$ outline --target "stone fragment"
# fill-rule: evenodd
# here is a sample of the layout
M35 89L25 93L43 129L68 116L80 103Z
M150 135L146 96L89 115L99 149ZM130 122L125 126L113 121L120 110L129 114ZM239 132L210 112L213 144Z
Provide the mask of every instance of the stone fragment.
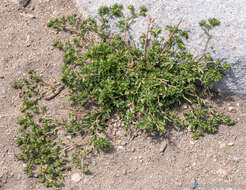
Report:
M125 168L123 171L123 175L127 175L127 170Z
M160 147L160 151L159 149L160 153L161 153L165 151L167 146L167 143L165 142L163 142Z
M193 189L195 189L196 188L198 184L195 178L192 178L191 182L190 182L192 190Z
M238 162L239 160L239 158L235 156L233 156L233 161Z
M230 146L233 146L234 144L235 143L231 142L226 145Z
M31 0L17 0L19 4L21 7L25 7L29 4Z

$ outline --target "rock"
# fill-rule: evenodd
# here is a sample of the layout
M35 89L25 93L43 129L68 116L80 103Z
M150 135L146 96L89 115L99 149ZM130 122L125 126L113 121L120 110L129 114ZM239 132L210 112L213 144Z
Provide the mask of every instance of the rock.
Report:
M195 189L196 188L198 184L195 178L192 178L191 182L190 182L192 189Z
M219 147L220 147L220 149L227 147L226 146L226 144L225 143L221 143Z
M235 107L229 106L228 109L228 111L232 113L236 113L237 111Z
M233 156L233 161L238 162L239 160L239 158L235 156Z
M230 146L233 146L234 144L235 143L231 142L226 145Z
M122 146L118 146L117 150L118 149L119 150L123 150L125 148Z
M167 146L167 143L165 142L163 142L160 147L160 151L159 149L160 153L161 153L165 151Z
M81 180L81 177L79 173L74 173L73 175L72 173L71 179L72 181L77 183L78 182Z
M0 79L4 79L4 76L2 75L0 75Z
M19 4L21 7L25 7L29 4L31 0L17 0Z
M124 176L125 175L127 175L127 170L125 168L123 171Z
M183 106L184 109L187 109L188 107L187 103L186 105L185 103Z

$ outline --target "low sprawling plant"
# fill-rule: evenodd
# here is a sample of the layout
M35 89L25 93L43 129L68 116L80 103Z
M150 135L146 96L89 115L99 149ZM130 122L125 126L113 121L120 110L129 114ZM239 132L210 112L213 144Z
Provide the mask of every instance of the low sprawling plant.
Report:
M205 52L198 56L194 57L185 47L183 39L188 39L188 33L178 28L182 21L179 22L177 26L167 26L166 29L170 33L167 40L161 37L161 28L155 25L153 20L148 16L147 31L141 36L138 44L135 43L132 37L129 33L130 23L139 16L146 16L146 7L141 7L138 14L132 5L128 6L129 12L129 16L125 16L122 5L116 4L110 7L105 6L100 8L98 12L100 24L98 25L96 21L90 18L80 22L76 15L69 17L63 17L49 22L48 26L58 30L70 31L74 36L72 42L66 41L65 45L60 41L56 41L54 45L60 50L64 51L64 60L63 74L61 80L66 87L70 90L70 99L82 106L89 101L93 101L97 106L87 112L85 117L80 121L83 128L90 128L93 135L98 133L102 133L110 116L117 113L125 124L126 128L133 125L149 133L154 133L163 134L166 127L174 125L181 127L189 125L191 115L196 118L196 114L186 114L187 119L183 121L177 117L171 109L184 103L193 104L198 104L200 109L207 106L204 101L211 92L213 85L212 81L218 82L230 67L227 63L223 63L218 60L214 60L210 55ZM81 53L79 44L88 30L98 35L101 40L97 43L91 45L85 53ZM209 39L212 37L209 31L220 23L217 19L211 18L207 21L203 20L199 23ZM214 130L207 130L205 126L199 125L193 128L196 137L203 134L203 131L214 133L217 125L222 123L223 119L211 128ZM118 21L116 25L121 32L112 35L109 31L109 24L112 19L116 19ZM213 117L218 115L213 111ZM212 117L212 119L219 120Z
M178 127L182 129L189 127L193 134L193 138L197 139L205 133L216 133L220 124L233 125L234 123L229 117L215 111L207 100L212 94L213 81L218 82L230 68L228 64L212 58L206 51L208 42L211 37L210 30L221 23L217 19L211 18L207 21L203 20L199 23L208 38L203 52L199 56L194 56L186 49L184 41L188 39L188 32L178 28L183 19L175 26L167 26L165 30L169 32L166 40L163 36L161 28L156 25L151 17L147 17L146 32L139 37L139 41L135 42L129 31L131 24L136 18L147 16L147 9L143 5L138 13L132 5L128 6L129 16L124 13L122 5L116 4L109 7L105 6L98 10L98 20L90 18L82 20L75 15L53 19L49 21L48 26L57 30L71 33L73 39L65 42L58 40L52 44L64 53L61 82L69 91L69 100L73 101L78 107L91 104L82 119L78 120L72 114L69 121L64 121L60 128L54 120L41 117L36 121L32 117L45 112L45 107L38 107L38 101L42 98L42 94L37 89L43 82L33 71L29 71L31 82L25 78L20 82L15 82L12 86L17 89L22 89L24 99L21 111L25 113L24 117L18 120L22 134L16 141L22 152L18 157L27 164L25 171L31 175L37 170L33 166L39 166L40 170L37 176L47 186L54 186L59 188L63 177L62 172L70 167L65 151L74 146L67 148L63 143L58 141L57 130L65 130L65 134L74 137L89 138L88 145L107 151L110 147L110 143L105 134L105 130L111 117L116 114L124 124L124 128L136 127L145 133L163 135L169 127ZM85 173L90 171L83 165L83 156L88 152L86 148L80 147L71 154L71 159L75 166ZM177 116L174 108L181 107L184 103L189 105L189 109L185 111L183 119ZM86 47L83 43L86 39L89 32L97 35L97 41ZM115 20L119 33L112 33L110 29Z

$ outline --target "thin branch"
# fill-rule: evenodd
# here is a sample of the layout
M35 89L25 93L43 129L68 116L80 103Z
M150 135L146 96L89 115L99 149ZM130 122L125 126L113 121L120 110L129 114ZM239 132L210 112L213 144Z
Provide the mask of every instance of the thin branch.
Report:
M132 43L134 46L135 48L136 46L135 42L132 36L130 34L130 38L132 42Z
M199 54L193 59L196 60L196 59L200 60L205 54L207 50L208 46L208 44L211 38L209 36L206 42L205 46L201 54ZM199 58L200 59L198 59L198 58Z
M125 38L121 35L120 36L122 40L122 42L123 40L128 49L130 49L130 47L128 43Z
M49 101L50 100L51 100L61 93L65 88L65 87L63 84L57 91L56 93L52 94L52 95L45 98L45 100Z
M145 36L145 40L144 49L145 55L146 53L147 48L148 36L151 23L151 19L149 15L148 17L148 21L147 30Z
M161 55L162 55L165 50L166 50L167 46L166 44L171 40L173 36L177 31L180 25L183 21L183 18L182 18L175 27L173 31L172 30L172 34L171 32L167 41L166 42L166 43L163 48Z
M192 101L187 98L188 97L183 96L184 99L188 101L188 102L192 104Z

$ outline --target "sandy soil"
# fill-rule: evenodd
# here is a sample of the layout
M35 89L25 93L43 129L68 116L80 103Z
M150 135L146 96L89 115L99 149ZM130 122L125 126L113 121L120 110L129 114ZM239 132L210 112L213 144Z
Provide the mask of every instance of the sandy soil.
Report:
M198 182L196 189L221 189L226 190L233 189L246 190L246 101L242 97L230 96L222 96L215 105L220 110L231 115L238 123L232 127L221 126L217 135L209 135L197 141L193 141L188 131L172 131L167 139L156 139L139 135L130 140L124 130L116 126L113 130L112 139L115 151L107 154L103 153L92 158L90 168L92 175L78 174L82 177L78 183L70 179L72 175L79 172L75 169L68 173L65 182L65 190L163 190L188 190L191 184L192 177ZM14 143L14 139L18 134L16 119L20 115L19 108L21 102L16 91L11 88L10 83L23 76L28 68L32 67L46 79L54 82L59 80L59 72L62 65L61 59L62 55L50 45L55 38L66 38L65 34L56 33L46 27L48 20L52 17L79 12L71 0L33 0L30 5L23 10L9 0L1 0L0 7L0 128L0 190L39 190L46 189L34 178L28 178L23 171L23 163L15 159L18 150ZM57 116L62 116L66 111L66 105L59 100L62 94L53 101L48 103ZM160 153L160 147L165 140L168 144L164 153Z

